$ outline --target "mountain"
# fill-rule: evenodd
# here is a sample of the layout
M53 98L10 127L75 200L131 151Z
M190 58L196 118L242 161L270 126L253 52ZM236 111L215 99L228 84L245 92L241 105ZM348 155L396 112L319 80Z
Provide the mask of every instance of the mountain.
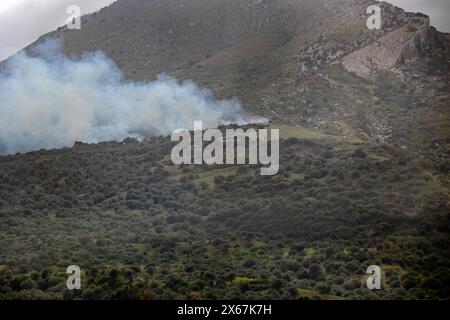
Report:
M65 55L74 57L100 49L118 65L127 80L148 81L163 72L182 80L190 79L212 90L218 98L237 97L248 112L270 119L269 127L281 129L280 172L276 177L260 177L256 166L174 166L170 160L171 143L169 137L151 137L141 142L133 140L95 144L78 143L72 148L46 150L0 157L0 230L0 298L176 298L227 298L416 299L449 298L449 171L450 36L430 27L429 18L419 13L409 13L386 3L378 3L382 9L382 30L368 30L366 9L373 1L358 0L119 0L101 11L82 17L82 30L67 30L66 26L44 36L25 50L30 52L49 37L61 38ZM74 263L87 270L86 290L75 292L64 291L64 268ZM364 284L368 265L381 266L383 290L369 291Z
M418 99L440 105L447 95L449 36L429 27L429 18L423 15L408 13L387 3L381 3L383 26L379 31L369 30L366 26L368 1L350 0L328 1L299 0L233 1L210 0L200 1L132 0L117 2L97 13L83 17L82 30L68 30L64 27L39 39L38 44L50 36L62 39L65 53L70 56L101 50L117 64L127 78L139 81L153 79L162 71L182 80L191 79L212 90L220 98L237 96L248 110L279 122L318 128L330 134L341 134L343 126L351 128L352 134L362 138L361 133L352 129L362 129L364 134L376 139L393 135L397 126L378 103L376 95L369 87L385 71L394 71L414 89L421 90ZM443 94L435 95L434 90L443 90ZM360 83L358 77L372 81ZM422 88L428 84L433 84L433 88ZM356 101L362 108L354 108ZM425 81L430 75L434 81ZM409 120L401 118L401 123Z

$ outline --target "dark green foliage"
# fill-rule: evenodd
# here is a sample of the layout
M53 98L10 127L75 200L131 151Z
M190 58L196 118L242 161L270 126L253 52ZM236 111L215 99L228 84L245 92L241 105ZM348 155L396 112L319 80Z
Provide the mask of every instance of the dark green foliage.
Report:
M0 157L1 184L0 233L0 298L118 299L203 298L288 298L448 298L449 278L449 209L445 196L430 177L429 171L441 176L442 170L413 157L405 163L398 160L408 156L408 152L385 145L364 145L348 149L331 141L283 140L281 144L281 171L276 177L262 177L257 167L203 166L174 167L166 160L172 145L168 138L161 137L140 143L122 144L80 145L73 149L37 152L19 156ZM65 267L78 264L83 270L83 290L70 292L65 289ZM372 292L364 287L366 268L373 263L383 269L383 290Z

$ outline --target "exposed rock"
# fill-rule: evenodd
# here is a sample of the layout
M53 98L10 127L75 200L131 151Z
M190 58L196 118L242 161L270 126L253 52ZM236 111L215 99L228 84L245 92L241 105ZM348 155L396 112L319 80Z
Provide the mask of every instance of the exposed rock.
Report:
M376 73L383 70L388 70L402 64L407 60L410 60L418 57L427 45L428 39L428 35L430 28L430 21L427 16L417 16L410 20L408 25L402 27L385 35L371 44L344 57L342 62L347 71L351 72L363 78L370 79L376 76Z

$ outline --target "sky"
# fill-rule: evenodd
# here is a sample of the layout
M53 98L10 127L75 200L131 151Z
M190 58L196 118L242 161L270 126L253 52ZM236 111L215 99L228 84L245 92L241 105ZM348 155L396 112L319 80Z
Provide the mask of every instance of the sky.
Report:
M68 5L78 5L81 9L82 14L90 13L110 4L116 0L0 0L0 60L4 59L25 47L33 42L40 36L55 29L60 26L65 24L69 16L66 12ZM387 0L391 3L407 10L407 11L420 12L430 15L432 25L441 31L450 32L450 0Z
M450 0L387 0L386 2L392 3L398 7L405 9L407 11L416 12L420 12L429 15L431 19L431 25L435 27L440 31L445 32L450 32Z
M67 12L68 5L79 5L82 14L87 14L98 10L114 2L116 0L0 0L0 60L3 60L35 41L40 36L46 33L54 30L58 27L64 25L70 16Z

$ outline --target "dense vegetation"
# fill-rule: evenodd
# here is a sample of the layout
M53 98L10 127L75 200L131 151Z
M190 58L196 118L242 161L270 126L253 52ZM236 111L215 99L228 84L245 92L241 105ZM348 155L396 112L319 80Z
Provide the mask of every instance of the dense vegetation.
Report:
M406 149L386 144L344 144L329 137L302 139L295 137L308 129L298 127L284 129L280 152L281 169L277 176L264 178L254 166L172 166L169 155L173 144L168 137L158 137L139 142L131 140L94 145L78 144L73 148L0 157L1 182L0 187L0 298L81 298L85 299L168 298L288 298L399 298L416 299L449 297L449 224L450 214L447 189L441 187L448 177L448 167L435 165L425 159L415 157ZM65 269L72 264L79 265L83 269L82 291L67 291ZM371 291L365 287L366 268L373 264L380 265L383 275L383 290Z
M188 78L212 89L222 97L237 96L251 112L272 118L271 128L280 128L282 139L280 149L280 173L273 177L263 177L256 166L174 166L169 157L173 145L168 137L153 137L140 142L130 139L120 143L108 142L92 145L78 143L72 148L49 150L0 157L0 299L238 299L450 299L450 179L449 50L434 43L426 56L393 72L381 73L376 81L366 81L347 73L339 63L328 64L300 78L295 59L286 60L283 48L266 55L239 60L236 66L215 59L172 71L177 78ZM82 291L69 291L66 287L66 267L77 264L82 270ZM379 265L382 272L382 290L370 291L365 284L368 265ZM333 34L321 42L347 43ZM450 42L434 34L435 42ZM237 45L231 52L247 52ZM297 42L288 46L297 52ZM359 39L355 34L348 42ZM346 38L349 33L336 34Z

